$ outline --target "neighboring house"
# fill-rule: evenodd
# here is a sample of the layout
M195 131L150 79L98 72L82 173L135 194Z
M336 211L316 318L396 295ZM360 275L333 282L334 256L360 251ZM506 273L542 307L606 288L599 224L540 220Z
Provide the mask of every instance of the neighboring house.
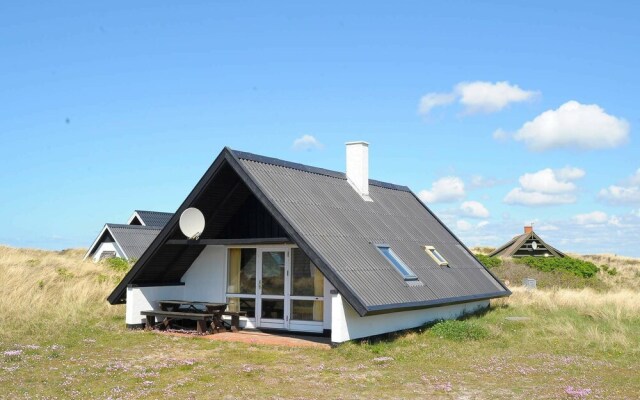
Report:
M161 212L136 210L130 218L128 224L115 224L107 223L103 228L85 255L84 259L92 258L95 262L106 258L118 257L130 260L138 259L152 242L173 214Z
M333 343L417 327L434 320L453 318L488 307L490 298L507 296L511 293L407 187L368 179L368 143L347 143L347 173L342 173L224 148L154 241L107 299L112 304L126 303L126 322L129 327L143 326L141 311L156 308L159 299L176 299L229 303L229 311L246 311L241 323L244 327L330 334ZM178 227L180 215L188 207L196 207L205 215L206 225L198 240L187 240Z
M515 257L515 258L528 256L539 257L557 257L564 258L565 254L542 240L533 230L533 226L524 226L524 233L515 237L489 254L489 256L510 257Z

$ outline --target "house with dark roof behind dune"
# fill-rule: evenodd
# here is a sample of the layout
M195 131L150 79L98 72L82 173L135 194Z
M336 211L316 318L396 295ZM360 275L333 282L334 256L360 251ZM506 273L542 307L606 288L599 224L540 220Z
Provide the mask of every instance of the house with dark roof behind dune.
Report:
M127 224L117 224L109 223L105 224L85 255L84 259L91 258L96 261L108 258L118 257L128 260L136 260L140 257L155 238L173 214L163 212L135 210L129 219Z

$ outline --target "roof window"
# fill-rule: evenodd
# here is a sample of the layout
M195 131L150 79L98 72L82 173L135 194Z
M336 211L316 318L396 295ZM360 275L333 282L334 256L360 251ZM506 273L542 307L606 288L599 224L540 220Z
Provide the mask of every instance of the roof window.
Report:
M418 279L416 275L400 259L392 250L389 245L381 244L377 244L376 247L380 252L398 271L403 277L405 281L417 281Z
M447 260L432 246L425 246L425 250L426 252L438 265L443 266L448 266L449 264Z

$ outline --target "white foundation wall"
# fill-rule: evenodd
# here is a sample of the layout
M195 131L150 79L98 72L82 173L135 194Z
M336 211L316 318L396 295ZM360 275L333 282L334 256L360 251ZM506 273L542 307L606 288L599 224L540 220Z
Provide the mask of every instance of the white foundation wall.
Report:
M184 286L164 286L142 287L135 287L131 286L127 288L126 307L126 325L137 325L145 322L146 318L140 315L140 311L159 309L158 300L175 299L182 299L184 291Z
M185 283L184 290L183 300L213 302L222 303L226 303L226 256L227 252L225 246L207 246L193 263L183 276L181 281Z
M416 310L361 317L357 313L343 298L340 294L332 294L331 299L332 310L331 341L335 343L407 329L419 327L426 323L441 319L454 319L466 313L474 312L489 306L488 300Z

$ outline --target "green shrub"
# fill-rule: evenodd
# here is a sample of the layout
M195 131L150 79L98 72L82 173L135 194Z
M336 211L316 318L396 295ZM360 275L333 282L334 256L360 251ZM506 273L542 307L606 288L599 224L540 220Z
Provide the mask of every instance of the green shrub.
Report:
M447 320L436 323L430 330L432 334L445 339L456 341L479 340L488 337L488 331L483 327L473 322L465 320Z
M66 268L60 267L62 268L57 268L56 271L60 277L64 280L66 280L70 279L74 277L73 273L72 273Z
M529 257L518 258L513 261L520 263L544 272L561 271L567 271L584 278L589 278L594 276L599 270L597 266L593 263L568 257L563 258L549 257Z
M600 266L600 269L604 271L604 272L608 272L609 268L609 266L605 264L604 264Z
M129 270L130 269L130 265L128 261L122 258L114 257L116 258L110 258L106 260L108 266L112 269L119 272L125 272Z
M616 268L612 268L607 271L607 273L612 276L613 276L617 275L618 272Z
M489 269L496 267L498 267L502 265L502 261L500 258L496 257L490 257L486 255L480 254L475 254L476 258L486 267Z

